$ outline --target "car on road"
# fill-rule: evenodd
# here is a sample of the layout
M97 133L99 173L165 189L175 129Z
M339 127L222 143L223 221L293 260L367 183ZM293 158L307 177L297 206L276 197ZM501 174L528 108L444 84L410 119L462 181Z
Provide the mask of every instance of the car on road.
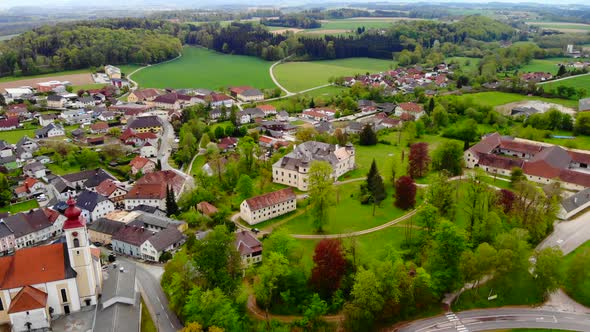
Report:
M257 234L261 231L257 228L251 228L251 231L256 234Z
M102 245L102 243L97 241L92 243L97 247L101 247Z

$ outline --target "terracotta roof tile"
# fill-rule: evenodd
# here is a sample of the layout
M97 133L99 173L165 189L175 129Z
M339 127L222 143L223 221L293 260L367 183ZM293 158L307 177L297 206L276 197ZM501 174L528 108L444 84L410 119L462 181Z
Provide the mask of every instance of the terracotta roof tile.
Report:
M27 311L35 309L46 308L48 294L36 288L27 285L20 290L12 300L9 308L8 313L13 313Z
M284 202L297 198L296 197L292 189L293 188L286 188L277 191L254 197L246 200L246 202L252 211L255 211Z

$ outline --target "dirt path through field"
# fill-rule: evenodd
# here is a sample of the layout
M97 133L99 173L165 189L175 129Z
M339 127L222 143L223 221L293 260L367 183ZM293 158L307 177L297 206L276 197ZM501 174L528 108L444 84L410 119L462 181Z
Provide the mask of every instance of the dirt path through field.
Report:
M270 32L274 34L282 34L287 32L290 31L296 34L297 33L302 32L300 31L305 31L304 29L292 28L284 28L286 29L282 29L271 31Z
M13 81L7 82L0 82L0 90L8 88L15 88L23 86L29 86L34 87L37 83L50 81L54 80L61 81L68 81L72 83L72 85L85 85L94 83L90 73L82 73L76 74L54 76L37 78L32 78Z

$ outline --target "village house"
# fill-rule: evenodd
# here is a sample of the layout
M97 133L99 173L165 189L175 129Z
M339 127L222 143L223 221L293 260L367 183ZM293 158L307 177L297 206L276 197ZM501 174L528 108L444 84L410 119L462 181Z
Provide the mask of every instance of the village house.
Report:
M136 156L129 164L131 167L131 171L132 175L136 175L140 172L143 174L147 174L152 172L156 170L156 166L155 162L141 156Z
M198 203L196 207L198 212L199 212L204 215L210 217L217 213L219 211L218 210L215 206L208 202L204 201L199 203Z
M301 117L309 119L316 121L327 121L331 120L335 118L336 111L332 109L324 108L315 108L311 109L307 109L303 111Z
M89 238L92 243L97 242L103 245L111 244L112 236L125 227L125 224L121 222L111 220L103 217L97 220L88 227L88 232Z
M5 116L9 118L17 118L20 120L26 120L31 118L32 117L32 113L28 110L26 106L17 106L15 107L9 107L5 112Z
M223 152L226 152L234 149L237 147L238 139L233 137L227 137L221 138L217 144L218 149Z
M170 227L158 232L153 235L140 245L140 250L142 258L153 262L159 262L162 254L166 252L175 253L186 240L186 236L182 234L179 230L173 227Z
M289 121L289 113L285 111L281 111L277 113L276 118L277 121L285 122Z
M17 117L14 117L10 118L0 119L0 131L4 131L13 130L17 129L19 125L19 120Z
M98 120L106 122L115 120L116 116L115 112L104 110L98 115L97 120L98 118Z
M0 158L4 158L13 156L13 152L12 147L10 144L3 140L0 140Z
M90 128L91 133L96 134L105 134L108 132L109 128L109 127L108 123L98 121L100 122L96 122L91 125Z
M76 102L78 107L91 107L96 106L96 100L91 96L82 96L84 97L79 97Z
M18 198L29 197L36 194L40 193L45 192L45 184L35 178L27 177L22 183L21 185L15 188L15 193Z
M110 179L106 179L99 184L95 189L96 192L101 195L108 198L116 207L123 204L123 200L128 191L125 185L118 181L115 181Z
M403 102L405 103L400 103L395 109L395 116L401 117L405 114L409 115L412 119L417 120L421 117L426 114L421 105L411 102Z
M124 144L128 145L132 145L136 147L140 147L148 143L154 146L157 145L158 140L158 136L151 132L147 132L137 133L134 129L128 128L121 133L120 139Z
M183 191L185 181L183 177L175 172L169 170L167 171L159 171L150 173L145 175L137 181L125 197L124 201L126 210L130 210L139 205L144 205L153 206L166 211L166 205L165 203L167 191L169 187L174 193L177 199Z
M215 108L224 106L228 108L232 107L234 103L234 100L230 97L224 94L216 93L209 94L211 95L205 97L205 101L209 103L210 103L211 107Z
M4 256L10 253L14 252L16 243L13 231L2 221L0 221L0 255Z
M15 241L14 249L19 249L31 246L46 240L58 234L56 229L52 228L53 224L42 209L37 209L24 212L9 216L4 218L3 221L14 234Z
M47 168L42 163L34 161L29 163L24 166L23 167L23 172L26 176L38 179L44 178L46 176L47 172Z
M242 267L246 268L256 263L260 263L262 260L262 243L254 236L249 232L245 230L240 230L235 233L235 243L236 248L240 255L242 263Z
M65 131L63 127L59 124L51 123L46 126L42 128L35 131L35 137L39 139L44 138L49 138L59 136L63 136L65 135Z
M110 65L106 65L104 68L105 74L111 79L121 79L122 77L120 68Z
M551 73L539 72L533 72L531 73L525 73L521 75L521 80L525 82L534 82L536 83L545 81L549 80L553 78L553 76Z
M140 116L142 117L137 117L129 123L127 127L131 129L137 133L154 132L152 133L158 132L162 130L162 124L158 116Z
M38 116L38 120L40 125L44 127L52 123L59 118L59 114L53 113L50 113L46 114L42 114Z
M147 103L156 108L177 110L181 108L181 102L178 97L177 93L168 93L163 95L159 95L152 100Z
M250 198L243 201L240 206L240 217L249 224L252 225L271 219L290 212L296 210L296 196L292 189L293 188L285 188L277 191Z
M115 181L117 180L113 175L109 173L105 170L101 168L97 168L95 169L88 170L62 175L61 177L70 188L75 188L79 190L84 189L92 190L105 180L110 179Z
M127 98L127 101L133 103L141 103L153 101L159 94L158 90L154 89L137 89L137 90L130 92Z
M479 143L473 146L464 153L465 165L469 168L479 167L487 172L500 175L509 176L514 167L522 168L527 179L544 185L556 182L560 182L562 187L568 190L580 191L590 187L590 175L587 171L590 164L590 153L579 150L568 150L559 146L538 142L529 141L506 136L502 136L497 133L493 133L485 136Z
M332 176L335 180L342 175L354 169L355 165L355 152L353 144L349 144L344 147L315 141L308 141L294 147L293 151L283 157L272 166L273 182L295 187L303 191L308 191L308 174L312 161L327 161L333 168Z
M82 209L82 213L83 217L89 221L92 222L100 218L113 211L114 211L115 207L113 203L106 197L93 191L85 190L78 195L77 200L76 206Z
M55 108L59 109L64 108L67 99L60 95L55 94L53 95L49 95L47 98L47 106L50 108Z
M63 111L60 116L68 125L81 124L91 123L93 119L92 118L92 112L88 111L84 109L80 109L76 110L71 110Z
M263 111L266 117L277 114L277 110L275 106L269 104L265 104L263 105L257 105L256 109L257 108Z
M242 86L238 87L233 87L229 89L231 96L245 102L259 101L264 99L264 94L259 90L249 86Z

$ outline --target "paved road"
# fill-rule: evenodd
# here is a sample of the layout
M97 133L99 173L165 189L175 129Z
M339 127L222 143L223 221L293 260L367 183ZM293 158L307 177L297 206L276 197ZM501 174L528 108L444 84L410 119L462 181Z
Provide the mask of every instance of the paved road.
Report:
M542 85L551 83L556 82L557 82L574 78L590 75L590 73L585 73L587 74L583 74L566 77L558 79L546 81L544 82L540 82L536 84L538 85Z
M132 264L136 264L136 279L138 282L142 291L144 300L151 314L155 324L159 325L158 327L158 331L163 332L175 332L182 329L183 325L173 311L169 307L168 301L160 285L159 279L157 279L153 273L149 271L141 264L137 263L134 260L119 256L118 255L117 259L126 261Z
M559 247L565 255L567 255L585 242L590 240L590 213L584 213L572 220L559 222L555 227L554 232L543 241L538 247L538 249L555 246Z
M269 69L269 73L271 78L276 86L280 88L281 90L285 92L286 96L286 97L294 95L293 94L293 93L289 91L281 85L275 77L273 71L274 67L280 64L286 60L292 57L294 55L291 55L287 57L274 63Z
M574 331L590 331L590 315L586 314L572 313L567 313L538 309L510 308L501 308L499 309L490 309L472 310L459 313L454 313L450 312L446 314L413 322L400 328L392 328L386 331L413 332L446 331L457 331L461 332L494 330L499 329L530 328L560 329Z
M158 152L158 158L160 161L162 170L170 170L174 171L179 174L185 178L185 184L183 188L183 192L191 190L194 188L194 179L192 176L172 167L167 160L169 160L173 142L174 140L174 130L171 124L167 120L162 120L163 128L162 136L161 137L160 148Z

